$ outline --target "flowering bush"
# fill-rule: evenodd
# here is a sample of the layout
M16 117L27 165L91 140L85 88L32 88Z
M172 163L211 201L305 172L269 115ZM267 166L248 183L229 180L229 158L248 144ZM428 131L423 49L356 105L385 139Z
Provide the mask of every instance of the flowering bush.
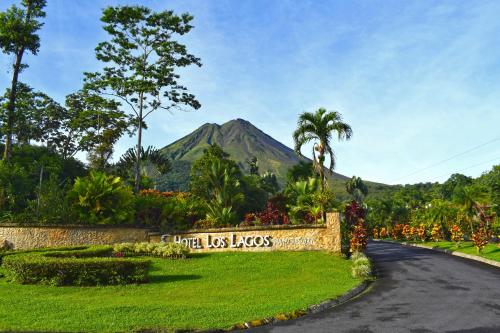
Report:
M472 234L472 239L478 253L481 253L483 249L488 243L488 237L483 224L481 222L481 224L477 230Z
M384 227L382 227L380 231L380 238L386 238L388 234L386 228Z
M255 217L253 221L260 221L260 224L265 225L277 225L288 224L290 223L287 214L282 211L272 202L268 200L266 207L266 209L258 213L254 214Z
M402 229L402 234L405 238L406 240L410 240L412 236L411 233L411 227L407 224L405 224Z
M417 229L417 234L419 239L424 243L427 237L427 233L426 228L424 224L420 224L418 228Z
M460 243L463 239L463 233L461 229L458 225L454 224L450 230L451 234L451 240L456 243L456 246L459 247L460 245Z
M438 224L434 224L432 229L431 232L431 237L434 242L439 242L441 238L442 232L441 233L441 228Z
M395 240L401 239L402 237L403 225L399 224L395 224L391 231L391 237Z
M418 233L417 228L413 226L410 229L410 231L411 239L415 241L417 239Z
M345 215L346 219L351 225L355 225L358 223L359 219L364 219L366 215L366 209L365 209L355 201L353 200L352 202L345 207Z
M368 235L365 228L364 227L363 222L364 222L361 218L358 223L354 228L353 232L352 233L350 244L350 251L353 252L362 252L366 249L368 237Z
M377 227L374 227L372 231L373 237L374 239L378 239L379 237L379 231Z

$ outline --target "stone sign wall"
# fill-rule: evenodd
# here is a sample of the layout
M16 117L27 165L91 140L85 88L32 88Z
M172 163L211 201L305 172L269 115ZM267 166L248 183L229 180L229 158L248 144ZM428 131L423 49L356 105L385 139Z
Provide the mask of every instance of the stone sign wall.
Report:
M312 250L325 250L335 252L341 252L340 223L340 213L328 213L326 225L290 225L259 227L241 227L219 229L197 230L163 236L158 233L152 233L150 229L134 227L77 226L36 226L0 225L0 241L6 241L15 249L28 249L48 247L107 244L127 242L175 242L182 243L191 248L192 252L250 251L272 251L276 250L289 251Z
M340 221L340 217L339 213L329 213L327 216L327 221L325 225L298 225L234 228L214 229L199 231L195 230L181 233L159 236L151 241L159 241L181 243L186 245L194 252L251 251L276 251L325 250L335 252L341 252Z
M0 241L7 241L15 249L27 249L64 246L91 245L109 244L125 242L145 242L149 241L149 229L129 227L124 227L60 226L30 226L8 225L0 225Z

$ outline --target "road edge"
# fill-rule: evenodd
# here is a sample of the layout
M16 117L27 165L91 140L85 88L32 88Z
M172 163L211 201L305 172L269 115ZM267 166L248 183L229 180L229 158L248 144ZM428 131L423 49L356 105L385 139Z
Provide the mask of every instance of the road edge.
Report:
M500 268L500 262L493 260L474 255L468 254L462 252L444 249L422 244L417 244L405 242L399 242L388 240L372 239L373 241L378 242L384 242L388 243L414 247L427 249L446 254L464 258L471 260L481 262L493 266Z

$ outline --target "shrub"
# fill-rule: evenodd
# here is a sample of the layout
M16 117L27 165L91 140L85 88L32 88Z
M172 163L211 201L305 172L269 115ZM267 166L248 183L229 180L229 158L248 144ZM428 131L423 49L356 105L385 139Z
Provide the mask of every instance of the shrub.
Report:
M77 178L72 189L68 194L70 200L77 215L78 220L83 223L94 224L111 224L128 223L132 221L133 215L133 195L131 189L123 184L121 178L113 176L107 175L101 172L91 172L89 176L84 178Z
M277 225L288 224L290 223L288 217L285 212L280 210L276 205L274 205L272 201L267 201L266 209L260 212L255 214L255 220L259 220L262 225Z
M432 229L431 232L431 237L434 242L439 242L440 238L441 240L442 231L441 233L441 228L438 224L434 224Z
M403 227L402 231L402 235L404 236L406 240L410 240L412 236L411 233L411 227L407 224L406 223Z
M164 258L177 259L184 259L188 256L189 252L189 248L188 248L182 244L172 243L159 243L152 252L153 255Z
M212 220L203 219L196 221L193 226L194 229L210 229L214 228L219 227L217 223L214 221Z
M144 242L140 243L123 243L114 245L113 250L115 254L119 253L124 256L145 255L150 255L158 257L174 259L183 259L187 257L189 253L189 248L182 244L172 243L151 243Z
M472 239L478 253L482 253L483 248L488 244L488 237L484 227L482 223L477 230L472 234Z
M451 240L455 243L457 247L460 247L460 243L463 239L463 233L461 229L458 225L454 224L450 230L451 236Z
M377 227L374 227L372 231L373 239L379 239L379 231Z
M24 284L47 284L59 286L67 285L86 286L137 283L146 282L150 261L145 259L122 259L106 257L91 257L110 251L110 247L92 248L77 251L66 251L32 252L8 255L3 260L3 265L9 278L13 281Z
M365 250L367 245L368 235L363 225L363 221L361 218L356 226L355 226L351 236L350 245L350 251L353 252L361 252Z
M395 224L391 231L391 237L395 240L401 239L402 237L403 226L400 224Z
M142 190L135 198L136 221L141 224L159 227L164 231L183 230L191 228L195 221L205 216L206 212L202 200L185 192L160 192L156 190Z
M424 224L420 224L420 225L417 230L417 234L419 239L423 242L425 242L427 235L427 233L426 228Z
M371 268L371 263L369 259L363 253L359 252L354 252L351 257L352 265L351 269L352 275L355 278L361 278L365 279L369 277L371 274L372 269Z
M380 238L382 238L382 239L387 237L387 229L384 227L382 227L380 231Z

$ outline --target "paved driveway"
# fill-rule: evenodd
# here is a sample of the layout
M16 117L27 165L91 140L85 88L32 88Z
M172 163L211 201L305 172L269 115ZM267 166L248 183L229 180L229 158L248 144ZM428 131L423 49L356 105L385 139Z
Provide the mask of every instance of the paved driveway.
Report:
M500 333L500 269L465 259L418 248L406 247L395 244L373 242L369 244L368 254L374 261L380 278L372 285L371 291L342 305L316 315L310 315L296 320L248 330L248 332L271 332L275 333L288 332L306 333L311 332L411 332L419 333L430 332L491 332Z

